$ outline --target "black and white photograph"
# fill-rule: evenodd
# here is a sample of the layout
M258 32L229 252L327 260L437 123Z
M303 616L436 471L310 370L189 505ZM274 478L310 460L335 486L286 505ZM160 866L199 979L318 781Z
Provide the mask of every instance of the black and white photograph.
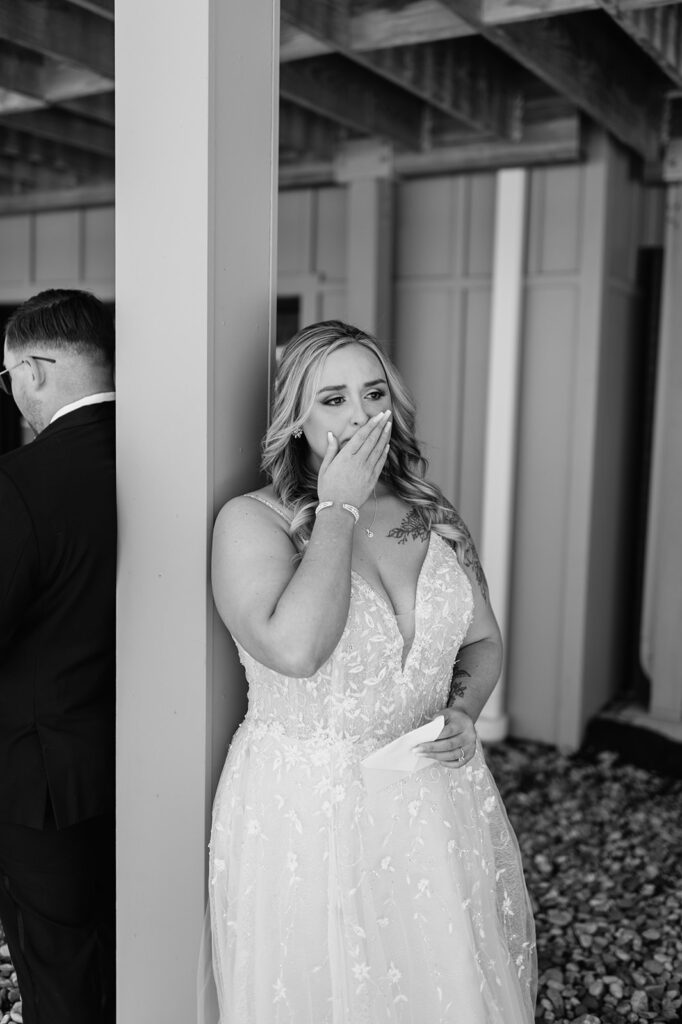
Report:
M0 1024L668 1024L682 1019L682 1L632 0L0 0Z

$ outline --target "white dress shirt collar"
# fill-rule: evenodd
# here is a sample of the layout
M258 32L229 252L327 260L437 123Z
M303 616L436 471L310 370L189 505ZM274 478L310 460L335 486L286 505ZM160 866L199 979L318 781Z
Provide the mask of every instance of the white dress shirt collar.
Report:
M50 424L54 422L62 416L85 406L98 404L115 400L115 392L103 392L89 395L66 405L57 410L50 420Z

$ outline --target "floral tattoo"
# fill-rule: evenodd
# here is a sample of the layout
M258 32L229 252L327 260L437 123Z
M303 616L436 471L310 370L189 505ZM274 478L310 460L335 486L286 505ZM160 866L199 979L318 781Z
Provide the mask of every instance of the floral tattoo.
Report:
M451 508L448 513L448 522L452 523L463 535L460 555L463 566L472 572L484 599L487 604L489 596L488 585L477 551L470 533L464 521L455 509Z
M387 536L392 537L397 539L399 544L405 544L408 539L419 540L423 541L428 539L429 531L426 526L422 517L416 508L412 508L404 517L399 526L389 530Z
M449 508L446 521L456 527L463 536L460 546L460 559L464 567L470 570L474 577L484 599L487 604L489 595L487 581L471 535L465 523L457 511L453 508ZM422 516L417 508L411 508L409 512L404 516L399 526L389 530L387 536L397 539L399 544L405 544L408 539L423 541L427 540L429 536L429 530Z
M464 697L466 690L466 686L463 681L464 678L471 678L470 673L464 669L459 667L455 664L453 671L448 704L451 704L454 699Z

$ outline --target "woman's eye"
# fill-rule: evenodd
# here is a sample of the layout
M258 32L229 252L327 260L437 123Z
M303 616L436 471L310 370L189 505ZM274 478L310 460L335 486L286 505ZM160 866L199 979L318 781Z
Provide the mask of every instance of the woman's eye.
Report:
M328 406L335 406L339 404L343 401L343 396L335 396L326 400L324 404Z
M382 391L374 391L369 393L367 397L371 400L375 401L383 399L385 397L385 393Z

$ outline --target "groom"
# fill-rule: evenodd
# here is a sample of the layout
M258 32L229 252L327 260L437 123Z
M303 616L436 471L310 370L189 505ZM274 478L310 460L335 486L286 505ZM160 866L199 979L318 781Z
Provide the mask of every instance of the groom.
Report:
M7 324L0 383L12 397L37 437L32 443L0 457L0 918L18 978L25 1024L112 1024L114 1020L114 761L116 516L114 430L114 327L106 307L90 293L53 289L34 296L16 310Z

